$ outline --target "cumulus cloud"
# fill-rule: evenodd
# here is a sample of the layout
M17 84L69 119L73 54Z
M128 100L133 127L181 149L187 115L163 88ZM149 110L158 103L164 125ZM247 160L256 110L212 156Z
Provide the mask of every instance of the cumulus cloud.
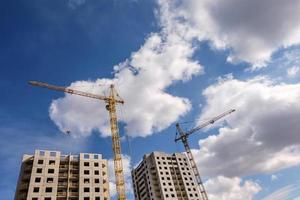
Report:
M300 125L300 84L276 84L265 77L258 77L244 81L237 80L231 77L219 80L217 84L209 86L203 93L206 99L206 104L203 109L200 119L208 118L226 110L234 108L238 111L225 118L227 124L220 129L216 135L212 135L205 139L198 141L201 149L194 151L198 164L203 174L211 176L220 175L224 175L230 177L247 175L261 173L271 173L281 169L300 164L300 139L299 135Z
M274 51L280 47L285 47L299 43L300 23L298 12L300 5L300 0L296 1L292 4L277 0L276 4L270 0L259 1L231 0L224 2L219 0L213 1L206 0L202 1L191 0L183 1L166 1L158 0L157 18L161 27L161 32L150 34L139 50L133 53L129 59L117 65L114 69L115 76L112 80L100 79L93 81L79 81L72 83L70 87L84 88L88 91L100 93L104 90L98 87L98 83L107 82L112 82L118 85L119 92L126 102L123 109L128 111L122 120L125 124L127 132L133 136L146 136L161 131L189 111L191 107L190 103L187 99L175 96L166 92L167 88L177 81L188 80L194 75L202 73L203 69L198 62L192 59L195 49L194 40L210 40L216 49L231 49L229 60L241 60L253 63L254 68L262 66L267 62ZM100 131L104 137L109 134L107 116L104 112L104 106L93 103L87 103L89 100L67 96L52 102L50 110L50 117L62 131L71 130L75 136L88 136L93 130ZM296 74L293 67L288 74ZM90 110L97 111L91 114ZM85 1L77 1L80 3Z
M207 0L200 1L196 0L185 0L180 4L176 1L168 1L169 4L177 4L174 9L174 13L177 13L178 17L183 18L189 26L189 31L187 31L191 37L197 38L201 41L205 40L209 40L216 49L229 49L231 52L227 60L233 62L241 61L245 61L253 64L253 69L265 66L270 59L272 54L279 48L291 46L300 43L300 20L299 16L300 4L300 0L289 2L278 0L230 0L226 1L218 0L213 1Z
M126 189L126 193L128 194L133 193L132 183L131 176L131 172L130 165L131 159L130 157L126 155L122 155L123 172L124 174ZM108 162L109 175L110 173L109 180L109 184L110 194L111 196L115 196L117 194L116 191L115 177L114 168L114 163L113 159L109 159Z
M209 196L208 196L210 200L250 200L254 199L254 197L261 189L261 188L258 183L251 181L243 181L239 178L235 177L236 178L229 178L221 176L218 176L218 177L210 179L209 180L205 182L205 187L207 191Z
M287 69L287 73L288 77L294 77L299 73L300 69L300 67L298 66L295 66L291 67Z
M186 113L191 109L191 105L188 99L172 95L166 92L166 89L177 81L185 81L191 79L192 76L202 73L203 69L197 61L193 61L192 57L195 50L190 39L184 32L186 25L176 18L168 4L162 3L158 12L159 19L162 31L158 33L151 33L138 51L133 53L130 58L114 67L114 71L115 75L113 79L100 79L93 81L77 81L71 84L69 88L72 88L97 94L104 94L104 87L111 83L115 84L120 95L125 101L123 110L125 111L120 120L125 123L125 127L128 134L132 136L146 136L164 129ZM104 105L94 100L89 100L85 98L68 95L53 101L50 108L50 116L61 131L70 130L74 136L88 136L93 130L101 132L102 136L109 136L109 123Z

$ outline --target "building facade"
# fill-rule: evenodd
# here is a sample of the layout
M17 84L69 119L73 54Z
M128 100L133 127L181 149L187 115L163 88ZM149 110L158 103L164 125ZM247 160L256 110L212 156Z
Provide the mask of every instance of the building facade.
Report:
M201 200L200 192L194 175L187 158L184 154L176 153L172 155L160 152L154 152L144 156L142 161L132 172L133 185L135 197L136 200Z
M108 169L108 164L107 160L103 159L101 154L80 153L79 155L63 155L58 151L48 151L36 150L34 155L23 155L22 164L21 168L15 196L15 200L108 200L110 197L109 192Z

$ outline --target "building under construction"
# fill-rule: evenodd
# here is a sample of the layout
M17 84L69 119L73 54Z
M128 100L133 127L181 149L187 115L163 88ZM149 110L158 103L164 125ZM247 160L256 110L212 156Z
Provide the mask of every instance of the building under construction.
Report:
M17 187L14 200L96 200L110 200L108 174L108 165L107 160L103 159L102 158L101 154L80 153L79 155L63 155L58 151L46 151L36 150L34 155L24 155L23 158Z
M176 126L177 132L175 142L180 141L183 143L187 157L183 154L177 154L171 155L155 153L144 156L144 159L140 165L132 171L135 196L136 200L161 200L165 199L194 200L208 200L208 196L206 192L188 142L188 137L197 131L234 112L236 110L232 109L228 111L210 119L204 123L190 130L185 132L177 122ZM119 104L124 104L124 100L122 100L115 90L114 85L110 85L110 91L108 96L98 95L68 88L35 81L28 81L31 85L72 94L104 101L109 114L109 119L111 128L113 153L114 153L114 169L116 184L117 200L126 200L126 193L121 151L120 138L117 118L116 105Z
M187 157L183 154L179 153L171 154L173 155L160 152L154 152L144 156L142 161L132 172L133 186L136 200L201 200L201 196L198 185L190 165Z

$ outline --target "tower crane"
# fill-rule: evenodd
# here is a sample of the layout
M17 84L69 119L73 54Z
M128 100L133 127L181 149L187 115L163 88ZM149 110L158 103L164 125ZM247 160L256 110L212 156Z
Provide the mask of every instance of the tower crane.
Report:
M190 163L197 182L198 183L202 199L203 200L208 200L208 197L203 184L201 178L199 171L197 167L188 142L188 137L195 132L211 124L213 124L218 120L230 114L236 110L234 109L232 109L219 115L210 119L202 124L186 132L185 133L181 127L180 126L178 122L176 125L177 132L176 135L175 142L181 140L184 146ZM177 134L178 132L179 134L179 135Z
M118 125L117 120L116 106L119 102L119 104L124 104L124 101L119 97L114 88L114 84L110 85L110 91L109 96L105 96L93 94L81 91L63 87L35 81L29 81L29 84L35 86L47 88L49 89L77 95L104 101L106 104L106 109L108 110L109 114L111 129L112 139L112 143L114 155L114 169L116 182L117 198L119 200L126 200L125 184L123 170L120 141Z

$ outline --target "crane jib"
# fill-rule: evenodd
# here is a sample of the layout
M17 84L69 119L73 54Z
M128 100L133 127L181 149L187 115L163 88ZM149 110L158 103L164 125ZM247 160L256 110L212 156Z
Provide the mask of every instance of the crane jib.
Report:
M178 142L176 141L181 140L183 144L192 169L195 177L199 186L200 193L202 198L202 200L208 200L208 197L201 179L201 177L197 167L196 163L194 159L187 139L189 135L209 125L214 123L218 120L231 113L235 111L235 109L232 109L228 111L223 113L222 114L215 117L196 127L184 133L182 129L178 123L176 124L176 128L179 133L180 136L177 138L175 138L175 142Z
M110 120L111 129L113 146L114 158L114 168L116 183L117 199L120 200L126 200L126 196L125 181L124 177L122 160L120 140L119 131L117 120L116 103L123 103L125 102L121 99L116 99L116 96L119 97L115 91L114 92L114 87L112 84L110 87L110 94L108 97L89 93L59 86L56 86L45 83L34 81L29 81L29 84L36 86L47 88L53 90L65 92L71 94L102 100L103 100L108 103L107 109L108 109Z

